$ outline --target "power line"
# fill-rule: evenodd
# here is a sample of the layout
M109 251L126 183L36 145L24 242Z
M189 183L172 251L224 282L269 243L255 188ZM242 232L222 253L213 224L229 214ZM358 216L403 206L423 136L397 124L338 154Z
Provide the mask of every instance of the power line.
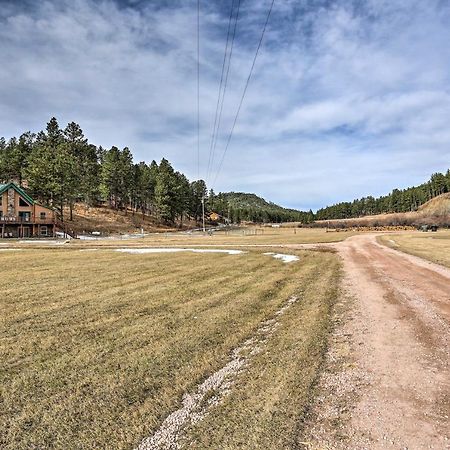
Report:
M200 0L197 0L197 179L201 178L200 177Z
M229 54L227 59L230 36L231 26L235 1L236 0L232 0L227 33L227 37L222 67L221 80L220 80L218 97L217 101L213 131L211 139L208 166L206 179L208 180L213 167L215 151L220 128L221 121L227 85L233 51L235 37L241 2L241 0L238 0L237 8L231 41ZM223 85L223 92L221 95L222 89ZM225 74L225 81L224 78L224 72Z
M236 114L233 123L232 127L227 140L225 148L223 152L217 172L212 185L213 186L215 185L223 164L225 156L232 138L233 134L239 115L250 81L255 65L263 40L267 26L274 4L275 0L272 0L271 3L262 32L255 54L249 74L242 94Z
M215 113L215 117L214 121L213 128L210 145L206 179L208 178L211 165L211 157L213 144L216 131L217 120L222 89L223 84L223 80L228 50L232 19L233 12L235 0L232 0L227 32L227 36L226 41L222 66L220 82Z

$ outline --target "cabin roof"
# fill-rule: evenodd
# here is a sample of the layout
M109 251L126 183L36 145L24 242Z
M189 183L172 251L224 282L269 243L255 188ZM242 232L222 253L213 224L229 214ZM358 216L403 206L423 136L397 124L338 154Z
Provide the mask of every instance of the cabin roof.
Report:
M0 194L4 193L6 191L11 188L12 188L20 195L29 203L32 205L35 203L33 199L20 187L18 186L14 183L10 182L11 183L4 184L0 184Z

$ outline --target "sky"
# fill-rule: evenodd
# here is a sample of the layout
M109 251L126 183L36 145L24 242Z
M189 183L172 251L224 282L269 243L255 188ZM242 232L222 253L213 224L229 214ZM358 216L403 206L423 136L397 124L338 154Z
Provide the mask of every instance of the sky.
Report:
M220 131L208 184L213 190L253 192L283 206L308 210L368 195L378 195L426 181L432 173L450 168L450 0L276 0L250 82L223 165L218 169L259 40L271 0L241 0ZM0 136L7 138L42 129L53 115L63 128L70 120L79 123L90 142L105 147L130 147L136 162L166 159L191 179L206 178L229 17L232 0L200 0L200 159L197 154L197 1L181 0L0 0Z

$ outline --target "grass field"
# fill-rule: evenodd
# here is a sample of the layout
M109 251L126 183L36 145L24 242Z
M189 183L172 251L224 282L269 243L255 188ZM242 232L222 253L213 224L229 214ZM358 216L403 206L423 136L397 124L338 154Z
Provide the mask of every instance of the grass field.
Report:
M441 230L436 233L415 232L381 236L379 239L385 244L394 248L437 263L445 266L450 267L450 230Z
M152 245L229 245L259 245L282 244L309 243L316 243L335 242L343 240L356 233L347 231L339 232L328 232L324 229L294 228L263 228L249 227L228 231L219 231L214 233L210 236L199 233L185 234L187 233L162 233L150 235L144 238L135 240L137 244ZM111 245L111 241L95 241L102 242L102 245Z
M204 419L190 429L183 442L197 449L238 448L276 449L296 446L301 436L302 419L310 401L326 345L331 307L337 294L339 263L337 256L328 252L297 251L300 261L287 264L262 254L266 250L253 248L243 255L209 254L122 254L106 248L95 251L79 251L76 244L53 249L31 249L0 251L0 260L4 269L0 275L2 319L0 333L0 447L5 449L52 448L90 449L95 448L126 449L135 447L144 438L154 433L169 414L180 406L183 394L191 391L208 376L229 361L231 351L256 333L262 322L272 317L293 294L300 299L279 319L279 324L261 352L249 359L248 367L240 373L230 393ZM291 235L299 241L316 238L309 235ZM260 243L271 241L275 236L263 235ZM178 238L167 238L173 246ZM340 238L348 233L329 234Z
M94 240L73 240L64 246L72 248L105 247L134 246L138 247L147 246L224 246L254 246L313 243L325 243L341 241L358 233L353 231L328 232L324 229L296 228L263 228L249 227L226 231L219 231L209 235L198 232L188 233L157 233L138 238L126 239L113 238ZM6 247L49 248L48 244L34 240L24 243L20 240L5 240L0 245L0 249Z

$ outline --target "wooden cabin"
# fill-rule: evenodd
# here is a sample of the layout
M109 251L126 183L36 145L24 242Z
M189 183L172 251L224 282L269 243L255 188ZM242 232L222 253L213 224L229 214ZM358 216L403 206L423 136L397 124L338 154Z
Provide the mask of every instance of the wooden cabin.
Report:
M5 238L50 237L55 235L56 219L56 213L51 209L43 206L34 201L23 189L14 183L0 184L0 233L1 238Z

